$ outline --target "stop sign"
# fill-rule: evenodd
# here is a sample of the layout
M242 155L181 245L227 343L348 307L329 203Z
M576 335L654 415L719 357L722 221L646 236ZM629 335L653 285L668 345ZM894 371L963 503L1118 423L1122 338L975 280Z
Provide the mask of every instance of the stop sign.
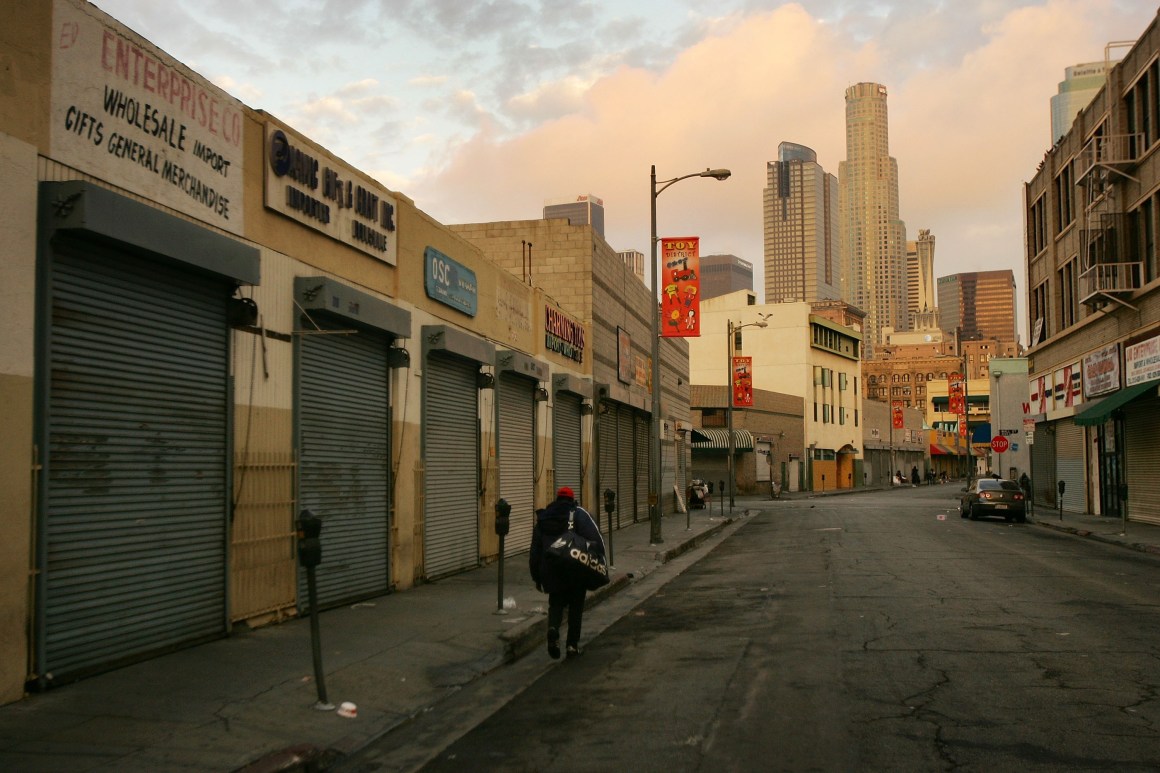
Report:
M1006 436L995 436L991 441L991 448L997 453L1003 453L1007 451L1009 446L1009 442Z

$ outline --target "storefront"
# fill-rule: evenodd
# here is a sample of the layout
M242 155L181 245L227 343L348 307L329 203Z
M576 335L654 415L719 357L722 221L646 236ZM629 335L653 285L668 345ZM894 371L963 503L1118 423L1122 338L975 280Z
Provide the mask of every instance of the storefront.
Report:
M230 309L236 287L258 281L258 254L254 248L85 182L41 184L41 257L47 269L39 294L46 326L38 359L39 447L46 450L40 472L35 671L47 682L64 680L121 661L223 634L228 626L227 553L231 479Z

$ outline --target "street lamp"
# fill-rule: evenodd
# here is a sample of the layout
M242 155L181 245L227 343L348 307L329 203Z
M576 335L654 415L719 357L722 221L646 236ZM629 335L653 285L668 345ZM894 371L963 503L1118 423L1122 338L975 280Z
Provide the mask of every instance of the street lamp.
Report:
M734 325L731 317L727 322L727 334L726 345L727 359L726 382L728 449L727 465L729 502L731 515L734 506L735 472L734 464L735 442L733 426L734 389L733 376L734 338L736 332L747 327L768 327L767 319L772 313L761 315L762 319L756 322Z
M659 346L660 332L658 301L657 231L656 198L666 189L679 181L693 177L708 177L721 181L731 176L729 169L710 169L661 181L658 188L655 165L651 165L650 178L651 240L651 290L654 297L651 330L652 340L651 351L652 361L651 372L652 384L651 395L653 452L650 474L649 498L650 514L650 544L659 544L663 542L661 531L660 489L662 478L661 449L661 383L660 350Z

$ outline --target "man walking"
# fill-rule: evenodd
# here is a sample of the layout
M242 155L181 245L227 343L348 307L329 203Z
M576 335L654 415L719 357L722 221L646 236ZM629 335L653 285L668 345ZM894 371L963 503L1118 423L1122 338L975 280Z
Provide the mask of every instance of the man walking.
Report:
M561 570L559 565L546 559L546 548L570 527L578 535L594 542L594 548L602 557L606 555L604 543L596 522L588 512L576 503L572 489L566 486L559 489L555 501L537 512L537 519L533 529L529 562L530 573L538 591L549 593L547 647L550 657L557 660L560 656L559 638L564 608L568 607L568 624L566 642L567 657L572 658L582 654L579 647L586 590L577 578Z

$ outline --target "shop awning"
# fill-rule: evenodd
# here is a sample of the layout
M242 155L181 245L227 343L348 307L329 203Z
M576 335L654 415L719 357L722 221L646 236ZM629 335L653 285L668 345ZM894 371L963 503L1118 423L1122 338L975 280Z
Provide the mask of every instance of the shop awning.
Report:
M946 447L940 444L931 443L933 444L929 444L930 450L930 454L933 456L949 455L953 453Z
M727 429L706 429L692 429L691 434L691 445L694 450L729 450L729 435ZM754 438L752 433L746 430L740 430L734 429L734 450L754 450Z
M1155 392L1160 383L1160 379L1158 379L1127 387L1122 389L1075 414L1074 419L1075 424L1083 426L1092 426L1102 424L1111 416L1112 412L1122 407L1129 402L1137 398L1145 395L1151 390Z

